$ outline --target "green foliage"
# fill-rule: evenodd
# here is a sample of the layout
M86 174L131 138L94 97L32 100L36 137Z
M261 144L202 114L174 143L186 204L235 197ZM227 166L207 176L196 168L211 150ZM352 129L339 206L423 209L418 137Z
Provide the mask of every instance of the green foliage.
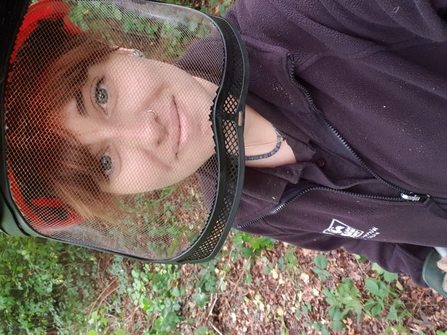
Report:
M223 16L225 14L229 7L234 4L235 0L225 0L221 1L217 0L209 0L209 2L208 6L203 6L200 11L210 14Z
M329 330L327 326L320 322L314 321L310 326L316 330L317 332L321 332L322 335L328 335L330 334Z
M14 238L0 234L0 249L1 253L0 272L0 317L1 323L0 334L44 334L52 330L58 330L59 334L70 334L70 326L80 330L86 327L86 321L82 311L95 295L93 278L91 275L96 263L95 258L85 249L78 247L64 245L60 243L34 238Z
M181 267L161 264L144 264L117 257L107 267L108 275L101 285L92 283L96 269L94 253L84 249L36 239L18 239L6 238L2 245L2 263L0 282L2 289L0 312L2 323L0 334L44 334L55 329L60 334L82 333L92 335L108 334L117 335L129 335L135 332L146 334L176 334L176 328L183 322L188 322L182 315L182 308L187 300L199 309L208 309L212 296L226 291L228 273L234 260L243 257L241 253L246 248L251 250L246 267L241 274L251 284L250 266L253 262L261 260L264 265L264 273L273 275L278 271L289 271L293 273L301 273L293 247L288 248L283 257L276 262L271 261L262 252L272 248L274 240L259 238L243 233L237 233L231 237L233 244L231 249L225 249L213 260L202 264L198 275L182 279ZM334 289L324 288L322 292L328 305L327 316L329 323L311 320L312 305L307 301L294 302L296 317L304 317L304 326L322 334L330 334L332 330L344 329L346 317L357 317L358 322L364 315L384 319L385 333L406 333L402 320L410 314L399 299L400 284L396 276L374 265L375 276L364 280L365 290L363 296L352 280L345 277ZM319 279L328 278L324 272L318 273L317 269L327 271L328 263L326 256L320 255L314 258L314 270ZM129 310L143 317L129 325L128 317ZM194 334L215 334L202 325L194 330ZM264 307L261 296L255 296L253 302ZM299 297L301 288L295 284ZM221 258L228 258L228 263L222 262ZM446 335L441 331L435 335Z
M124 327L125 321L120 317L123 297L128 297L128 309L145 315L146 320L144 324L140 322L133 325L133 329L144 329L145 334L169 334L183 319L180 312L182 300L186 293L186 289L178 283L181 276L180 266L162 264L146 264L136 263L128 274L129 262L121 257L115 257L108 271L116 279L117 285L116 291L109 299L109 303L103 303L95 308L89 315L89 322L92 334L102 334L116 332L113 334L127 334L122 328L116 329L116 324ZM116 315L112 319L110 315Z
M406 331L402 324L403 317L411 316L403 303L399 298L399 294L395 292L391 284L394 284L399 290L403 290L402 286L398 281L398 275L385 271L376 264L372 267L378 278L365 278L364 283L366 290L369 295L365 298L355 286L353 280L346 278L342 278L342 283L338 285L336 289L331 290L324 288L323 292L329 305L328 314L331 319L331 325L332 329L345 329L343 321L350 312L357 314L357 321L359 321L362 315L365 314L371 317L382 318L384 313L386 316L386 321L395 322L385 329L387 332L400 331ZM321 259L318 263L325 264Z
M232 237L232 242L236 247L236 251L242 255L246 258L252 257L256 257L260 255L262 251L269 250L274 246L275 240L267 237L259 237L246 233L239 232Z
M194 335L214 335L214 332L210 331L209 331L207 327L202 326L198 328L194 333Z
M329 276L330 278L330 273L326 270L325 270L328 265L328 263L327 259L324 255L320 254L314 259L314 262L316 266L312 268L312 270L320 279L321 280L326 280Z
M334 329L344 329L345 327L342 321L350 311L355 311L360 318L362 307L361 293L355 286L353 280L344 277L342 281L335 290L323 289L323 293L325 296L327 302L330 306L328 313L331 319L331 327Z
M73 5L69 15L70 20L83 31L94 30L106 32L115 30L114 37L107 33L103 33L103 37L113 45L122 45L128 47L136 47L128 45L128 37L132 36L141 41L146 41L137 46L141 51L151 53L156 44L158 52L162 53L166 60L170 59L174 59L182 56L186 46L197 38L201 38L207 35L209 31L206 25L199 24L200 17L195 17L174 10L171 15L175 16L179 19L175 21L157 21L139 14L134 15L129 12L123 13L121 9L115 4L110 2L94 1L85 1L65 0L69 3ZM226 3L230 0L225 0L225 2L219 10L223 13L230 4ZM172 3L180 3L180 1L168 1ZM120 35L119 31L130 35ZM181 19L180 15L185 15L185 19Z

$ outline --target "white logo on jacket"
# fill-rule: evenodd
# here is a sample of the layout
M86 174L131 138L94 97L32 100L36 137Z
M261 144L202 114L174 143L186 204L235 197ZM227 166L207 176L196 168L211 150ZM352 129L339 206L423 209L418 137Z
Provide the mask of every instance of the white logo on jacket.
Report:
M329 227L323 231L324 234L337 235L345 237L356 238L370 239L380 234L377 227L372 227L369 231L365 233L364 231L357 229L345 224L339 220L333 219Z

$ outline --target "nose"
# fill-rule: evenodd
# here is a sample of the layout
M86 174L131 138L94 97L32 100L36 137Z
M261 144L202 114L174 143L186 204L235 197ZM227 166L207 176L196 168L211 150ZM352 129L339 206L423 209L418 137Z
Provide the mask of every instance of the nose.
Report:
M79 140L86 145L92 145L98 143L114 143L126 147L137 147L148 150L157 148L164 140L166 132L164 128L158 121L156 114L150 112L143 114L144 117L131 119L121 118L118 120L90 120L90 125L86 127L85 124L82 130L78 134Z

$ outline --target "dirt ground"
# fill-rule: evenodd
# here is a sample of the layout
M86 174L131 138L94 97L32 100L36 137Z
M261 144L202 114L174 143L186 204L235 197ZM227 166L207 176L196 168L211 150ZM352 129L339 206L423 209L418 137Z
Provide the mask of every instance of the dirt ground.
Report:
M246 284L247 269L247 260L240 257L232 264L228 264L231 270L227 273L229 277L225 292L214 294L206 308L194 308L192 300L183 307L183 316L194 318L196 325L181 325L180 330L182 334L193 334L196 327L205 326L216 334L291 334L325 334L311 325L317 322L328 325L330 319L327 312L329 307L325 297L321 292L323 288L333 289L337 287L345 276L352 279L362 295L366 297L366 290L364 286L364 278L376 276L370 262L357 260L354 256L340 250L324 253L329 262L328 270L331 276L323 282L313 273L314 259L318 253L297 248L294 250L299 263L295 277L288 271L272 271L266 275L263 269L266 263L277 264L290 246L277 242L272 250L266 252L254 262L249 271L253 279L251 284ZM443 297L430 289L419 288L406 276L399 276L398 280L404 290L394 287L395 292L399 293L400 297L410 315L402 318L402 325L407 331L387 331L393 334L436 334L447 329L447 304ZM387 313L383 313L376 319L363 314L358 321L356 313L349 313L344 322L346 329L334 331L328 326L329 334L387 334L386 327L397 323L386 320ZM190 264L183 269L185 277L189 277L201 268ZM297 314L297 310L303 310L302 306L311 306L307 313ZM230 262L224 259L220 262Z

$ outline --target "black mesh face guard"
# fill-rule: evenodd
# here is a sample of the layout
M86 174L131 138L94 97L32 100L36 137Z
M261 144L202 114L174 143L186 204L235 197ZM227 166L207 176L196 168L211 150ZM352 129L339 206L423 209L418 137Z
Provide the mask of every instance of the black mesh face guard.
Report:
M10 9L2 8L4 41L2 57L2 158L2 195L4 199L2 230L11 235L39 236L151 262L174 263L207 261L219 251L231 227L241 193L244 167L243 128L248 66L245 51L238 35L228 22L184 7L140 0L90 1L44 1L33 5L18 3Z

